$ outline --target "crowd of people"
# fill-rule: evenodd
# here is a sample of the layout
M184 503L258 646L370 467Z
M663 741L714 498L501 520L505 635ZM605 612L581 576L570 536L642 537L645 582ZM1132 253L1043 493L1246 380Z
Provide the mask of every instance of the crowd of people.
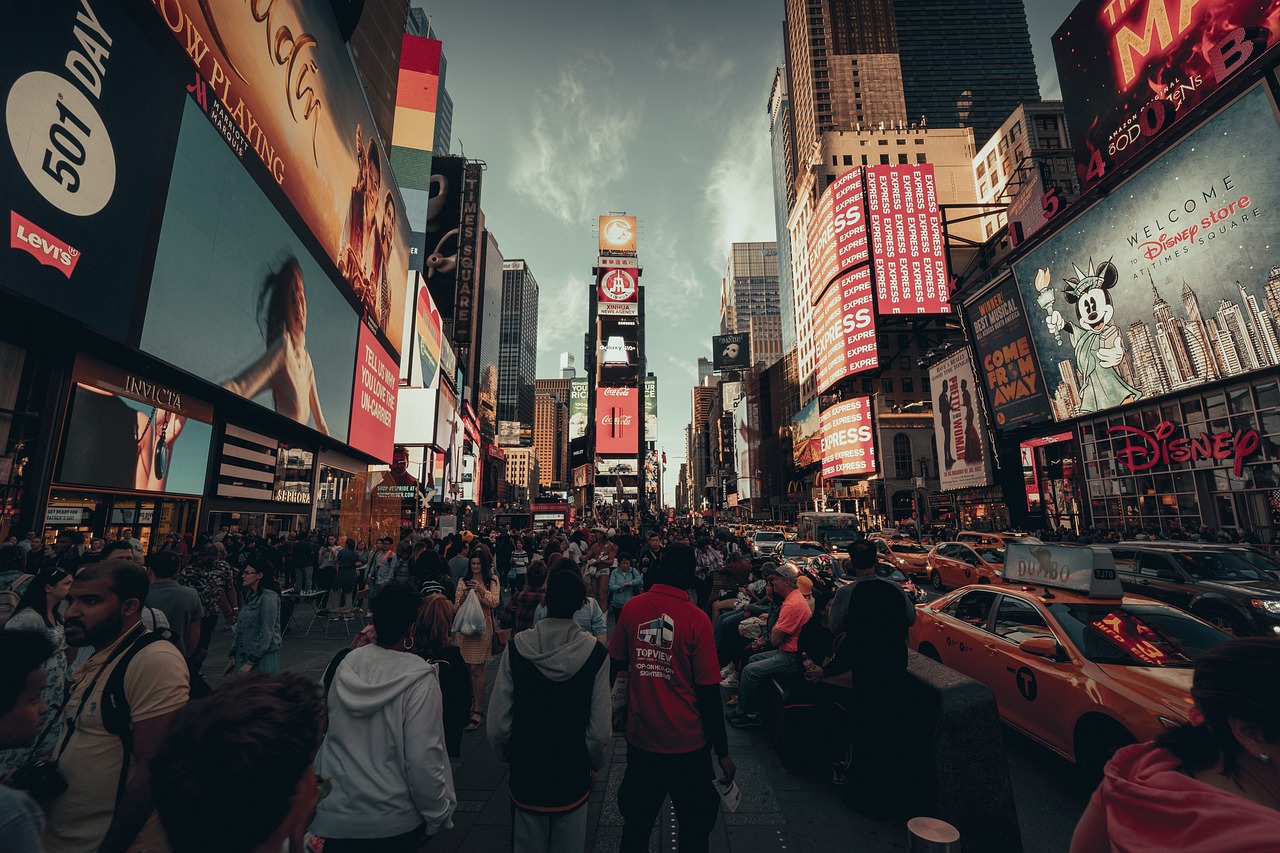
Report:
M805 564L752 561L747 541L726 531L674 527L638 532L624 527L570 531L407 531L364 552L351 539L303 534L269 538L215 531L187 550L160 547L144 558L131 535L97 547L59 536L51 557L33 565L18 543L0 548L0 587L17 597L0 615L0 851L210 851L412 851L451 825L458 805L452 772L467 732L479 730L509 769L513 850L581 850L586 842L588 799L615 733L626 735L626 769L618 791L623 851L646 851L659 810L668 797L676 811L680 850L707 850L720 805L737 772L725 723L747 730L763 724L774 683L783 687L829 763L832 783L858 789L851 800L878 817L894 816L892 740L867 736L892 716L908 678L907 632L916 611L898 584L881 575L873 542L851 542L846 578ZM1213 804L1180 838L1204 839L1182 849L1247 851L1280 837L1280 640L1241 641L1225 645L1196 664L1197 722L1117 755L1080 824L1072 851L1152 849L1178 805L1161 806L1154 792ZM319 590L330 614L368 610L369 622L329 663L319 683L281 669L288 591ZM221 686L211 691L201 673L220 616L234 629ZM487 674L497 658L493 687L486 700Z

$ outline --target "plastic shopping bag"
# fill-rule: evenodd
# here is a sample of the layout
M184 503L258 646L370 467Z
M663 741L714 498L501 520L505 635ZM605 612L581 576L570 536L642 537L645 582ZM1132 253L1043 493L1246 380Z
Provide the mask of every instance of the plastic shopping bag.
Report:
M453 630L455 634L472 637L484 635L486 628L486 623L482 607L475 593L473 591L466 595L455 616L453 624Z

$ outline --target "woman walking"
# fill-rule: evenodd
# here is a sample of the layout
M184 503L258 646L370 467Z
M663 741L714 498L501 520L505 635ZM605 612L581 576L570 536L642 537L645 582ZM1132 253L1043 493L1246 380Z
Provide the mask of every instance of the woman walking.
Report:
M62 729L60 714L66 699L68 660L63 625L58 609L70 589L72 577L62 568L50 567L39 572L28 585L13 615L4 626L6 630L23 630L43 632L53 645L54 653L45 661L44 670L46 678L41 697L47 709L41 716L39 740L30 747L0 751L0 774L54 750Z
M235 634L223 675L253 671L280 673L279 652L282 642L280 618L281 608L280 589L274 578L274 567L255 552L243 571L242 580L245 598L234 628Z
M473 636L456 635L455 640L469 669L472 688L472 711L467 731L478 729L484 719L485 666L492 658L492 640L496 628L493 617L493 612L500 602L500 583L492 573L491 562L487 549L477 548L470 558L468 573L458 582L455 592L455 604L461 607L467 595L475 595L483 609L485 624L484 634Z
M455 608L444 595L433 594L425 597L419 609L416 626L415 651L423 659L437 666L439 683L442 699L444 736L448 755L459 758L463 731L468 722L469 711L472 706L472 689L469 671L458 647L451 643L451 629Z

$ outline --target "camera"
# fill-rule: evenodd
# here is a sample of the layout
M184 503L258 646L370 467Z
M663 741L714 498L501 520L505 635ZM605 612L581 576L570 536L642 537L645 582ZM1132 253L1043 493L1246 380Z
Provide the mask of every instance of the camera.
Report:
M67 790L68 784L54 763L41 760L36 760L17 769L14 773L9 784L13 788L25 791L38 801L46 802L55 799Z

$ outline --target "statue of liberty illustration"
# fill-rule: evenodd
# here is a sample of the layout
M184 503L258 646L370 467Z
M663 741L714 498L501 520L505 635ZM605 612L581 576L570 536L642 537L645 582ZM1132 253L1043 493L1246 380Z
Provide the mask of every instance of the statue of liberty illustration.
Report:
M1080 399L1076 414L1086 414L1134 402L1142 396L1142 392L1122 380L1116 368L1124 358L1125 350L1119 329L1115 323L1111 292L1118 280L1118 271L1110 259L1095 268L1091 259L1085 271L1075 266L1075 277L1066 278L1063 294L1068 304L1075 307L1076 323L1068 322L1043 294L1051 292L1051 277L1049 268L1036 270L1035 287L1042 295L1038 302L1048 313L1046 324L1061 346L1061 334L1065 331L1075 347Z

